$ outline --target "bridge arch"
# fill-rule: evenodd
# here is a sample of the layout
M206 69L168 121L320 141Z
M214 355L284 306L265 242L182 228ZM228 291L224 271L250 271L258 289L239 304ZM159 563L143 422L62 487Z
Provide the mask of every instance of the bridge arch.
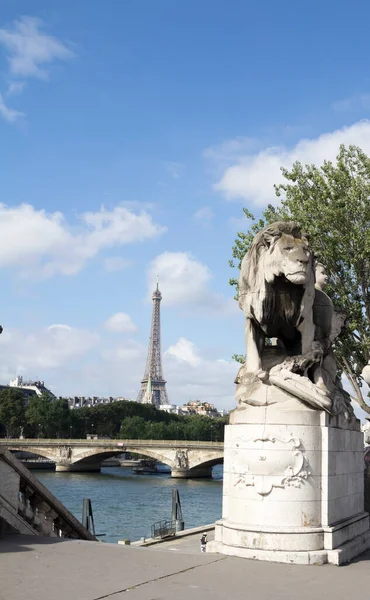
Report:
M72 459L71 464L76 465L81 465L93 462L101 462L106 459L123 454L123 449L105 450L97 448L98 449L90 449L80 454L76 454ZM157 451L154 449L141 448L139 449L135 447L131 448L128 444L125 448L124 451L154 459L167 465L172 469L174 466L174 460L161 451Z
M8 449L13 453L20 452L31 455L35 455L49 460L56 463L58 460L54 452L50 449L42 447L33 447L29 450L25 449L21 444L19 447L13 445Z
M217 465L225 463L224 462L224 458L223 454L220 454L220 455L211 459L205 460L200 460L197 462L192 462L191 466L193 467L191 468L196 468L200 467L202 468L206 468L210 467L211 468Z

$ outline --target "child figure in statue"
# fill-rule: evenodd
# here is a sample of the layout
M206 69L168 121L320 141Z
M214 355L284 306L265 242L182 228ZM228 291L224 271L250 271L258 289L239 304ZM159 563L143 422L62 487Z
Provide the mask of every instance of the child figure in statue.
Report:
M321 263L317 262L316 264L315 271L315 288L321 291L323 291L327 284L328 280L328 275L326 271L325 266Z

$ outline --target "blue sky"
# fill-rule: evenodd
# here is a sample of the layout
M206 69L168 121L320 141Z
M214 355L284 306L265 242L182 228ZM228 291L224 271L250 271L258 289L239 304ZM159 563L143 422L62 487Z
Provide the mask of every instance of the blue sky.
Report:
M367 2L255 2L216 0L99 1L3 0L0 18L0 261L2 284L0 358L0 378L3 383L18 374L45 379L56 394L136 396L145 363L151 311L150 294L158 272L163 295L162 322L164 365L170 399L174 404L198 397L225 408L232 408L236 366L229 357L235 352L243 352L243 316L232 301L228 261L236 231L247 228L241 217L244 205L258 215L268 201L275 201L272 187L280 178L279 165L290 166L294 160L322 163L325 158L334 158L340 143L357 143L370 154L370 95L368 36L370 9Z

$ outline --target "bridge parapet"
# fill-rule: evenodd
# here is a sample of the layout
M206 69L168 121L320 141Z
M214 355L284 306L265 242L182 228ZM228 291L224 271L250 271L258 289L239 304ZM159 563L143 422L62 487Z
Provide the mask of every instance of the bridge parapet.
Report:
M63 504L54 497L29 470L8 451L4 448L0 448L0 478L1 482L0 495L0 534L14 531L30 535L90 540L96 540L66 508Z
M25 438L21 439L11 438L4 438L0 440L0 446L4 446L8 447L15 446L68 446L75 447L79 446L88 447L109 447L113 446L118 449L123 448L126 446L135 447L149 446L154 447L167 447L176 448L181 447L207 449L223 449L224 442L204 441L170 440L150 440L128 439L79 439L70 438L58 439L53 438L49 439L43 438Z

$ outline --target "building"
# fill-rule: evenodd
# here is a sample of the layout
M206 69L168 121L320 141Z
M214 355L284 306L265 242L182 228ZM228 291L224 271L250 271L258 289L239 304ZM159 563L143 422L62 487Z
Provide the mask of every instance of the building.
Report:
M213 404L206 402L202 402L197 400L195 401L189 401L188 403L184 404L182 408L183 414L196 414L204 416L212 417L216 417L220 416L218 411Z
M164 404L158 407L159 409L172 414L183 415L187 415L196 414L213 418L227 416L229 411L222 409L220 410L216 409L214 405L206 402L196 401L190 401L182 406L170 404Z
M71 409L76 409L84 407L91 407L99 405L104 405L122 401L130 401L132 400L124 397L79 397L75 396L77 397L72 397L68 398L68 404Z
M40 396L46 394L51 398L56 399L55 395L46 387L43 381L25 381L22 376L17 376L14 380L10 380L9 385L0 385L0 391L2 390L11 388L21 390L28 399L34 396Z
M171 404L163 404L158 407L158 409L168 413L173 414L181 415L183 414L182 409L180 406Z

